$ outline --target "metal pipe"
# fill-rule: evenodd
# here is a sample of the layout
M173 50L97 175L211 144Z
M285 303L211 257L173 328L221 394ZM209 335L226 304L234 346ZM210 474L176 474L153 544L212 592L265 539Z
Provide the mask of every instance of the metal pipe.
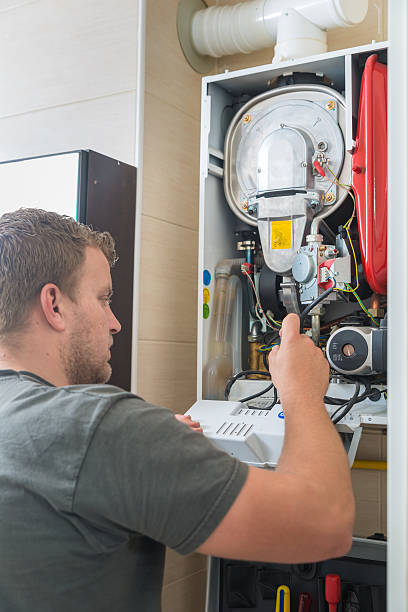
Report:
M315 345L319 347L320 333L320 314L312 314L311 320L312 324L312 339Z

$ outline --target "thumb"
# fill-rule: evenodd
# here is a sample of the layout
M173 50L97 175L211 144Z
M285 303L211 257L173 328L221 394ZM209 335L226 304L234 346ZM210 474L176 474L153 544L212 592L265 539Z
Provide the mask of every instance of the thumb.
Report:
M279 349L279 345L275 345L277 346L273 346L271 351L269 353L268 362L270 371L272 369L273 369L276 357L278 353Z
M282 322L282 326L280 334L281 336L281 345L284 345L299 336L300 328L300 320L297 314L291 313L284 318Z

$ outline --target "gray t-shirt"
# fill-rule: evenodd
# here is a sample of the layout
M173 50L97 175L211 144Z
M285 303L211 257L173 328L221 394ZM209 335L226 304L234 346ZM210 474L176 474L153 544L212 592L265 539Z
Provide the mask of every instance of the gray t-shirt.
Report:
M159 612L165 545L181 553L192 552L207 539L228 511L244 484L247 474L247 467L214 447L207 439L176 420L169 410L150 405L134 395L111 385L86 385L55 387L33 374L3 370L0 376L0 612L136 612Z

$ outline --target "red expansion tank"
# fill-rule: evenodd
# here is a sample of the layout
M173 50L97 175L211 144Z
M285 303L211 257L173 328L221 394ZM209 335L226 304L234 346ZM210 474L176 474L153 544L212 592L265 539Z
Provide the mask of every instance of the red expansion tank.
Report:
M362 259L365 277L373 292L386 295L387 285L387 67L377 61L378 55L371 55L366 62L362 80L355 152L352 156L352 171L351 182L356 194L357 215Z

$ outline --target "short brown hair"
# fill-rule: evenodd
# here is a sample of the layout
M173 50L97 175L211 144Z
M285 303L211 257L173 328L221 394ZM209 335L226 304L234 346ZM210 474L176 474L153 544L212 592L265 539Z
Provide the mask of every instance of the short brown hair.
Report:
M108 232L98 232L68 216L33 208L22 208L17 211L3 214L0 218L0 335L18 331L25 321L30 307L35 299L40 293L43 286L49 282L54 283L73 300L75 296L76 274L85 257L85 248L90 246L100 248L112 267L116 260L114 240Z

